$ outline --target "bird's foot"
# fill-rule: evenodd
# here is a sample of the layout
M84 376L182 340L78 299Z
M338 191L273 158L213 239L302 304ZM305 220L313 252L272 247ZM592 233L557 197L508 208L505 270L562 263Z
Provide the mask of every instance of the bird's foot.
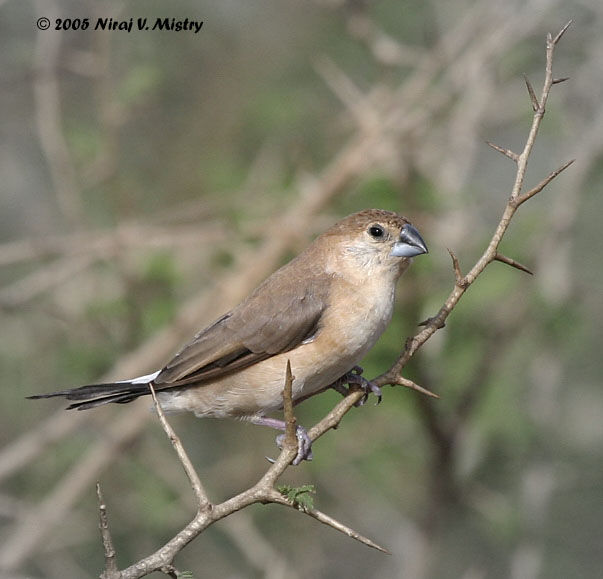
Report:
M298 448L297 454L291 464L295 466L304 460L310 461L313 459L312 446L312 441L309 436L306 429L299 424L296 428L296 436ZM279 448L282 449L286 434L284 433L276 436L276 443Z
M297 454L291 464L295 466L299 464L304 460L313 460L312 447L312 441L309 436L306 429L300 425L296 425L296 436L298 448ZM252 420L253 423L285 431L286 427L285 421L277 419L264 417L258 417ZM281 449L283 448L285 433L276 436L276 444ZM271 462L275 462L271 459L267 459Z
M365 404L370 393L374 394L377 398L376 405L382 402L382 392L380 387L362 376L363 368L359 366L354 366L351 371L345 374L330 386L344 396L348 394L348 390L345 386L346 383L350 386L358 385L364 393L363 397L359 401L355 403L355 406L361 406Z

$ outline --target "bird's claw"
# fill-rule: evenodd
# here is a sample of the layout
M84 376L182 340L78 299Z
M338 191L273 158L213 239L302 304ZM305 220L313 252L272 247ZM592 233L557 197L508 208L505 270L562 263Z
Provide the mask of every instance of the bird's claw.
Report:
M374 394L377 398L376 404L380 404L382 400L382 392L380 387L362 376L363 369L359 366L354 366L351 371L347 373L335 382L332 387L344 396L347 395L348 391L343 384L356 385L362 389L364 393L361 399L353 405L355 406L361 406L365 404L370 393Z
M313 459L312 446L312 441L309 436L306 429L302 426L298 425L296 428L296 435L298 447L298 452L291 464L296 466L304 460L310 461ZM280 450L282 449L286 434L284 433L276 436L276 443Z

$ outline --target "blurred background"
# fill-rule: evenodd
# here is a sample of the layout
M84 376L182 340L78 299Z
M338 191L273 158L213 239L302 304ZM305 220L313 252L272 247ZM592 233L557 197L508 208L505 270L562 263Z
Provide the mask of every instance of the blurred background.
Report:
M1 578L96 578L103 566L94 484L102 482L121 568L154 551L192 518L194 509L190 487L146 400L84 412L65 412L61 400L27 401L24 396L111 378L127 378L156 370L198 330L239 301L254 286L338 218L369 206L400 211L417 225L431 249L402 279L393 324L364 362L367 377L386 371L421 320L436 313L455 281L446 247L454 249L465 272L479 257L498 222L516 174L513 163L484 144L488 140L520 152L533 115L522 76L525 72L539 92L544 73L545 36L574 19L556 54L555 75L572 79L554 87L525 181L530 187L571 157L578 161L520 211L500 249L536 272L532 277L495 262L471 288L442 329L404 370L409 378L442 395L437 402L401 388L385 388L383 404L355 409L314 447L315 461L288 470L282 482L317 486L316 506L390 549L391 557L373 551L307 517L276 506L253 506L212 527L183 551L175 564L199 577L516 578L601 577L603 522L602 266L603 98L603 4L598 0L369 1L259 2L4 0L0 2L0 299L2 404L0 408L0 574ZM214 503L255 484L275 454L274 432L243 423L202 420L186 415L171 417ZM53 30L56 18L128 19L164 17L204 21L201 32ZM298 421L310 427L339 400L333 391L298 406ZM51 30L36 30L37 18L49 17Z

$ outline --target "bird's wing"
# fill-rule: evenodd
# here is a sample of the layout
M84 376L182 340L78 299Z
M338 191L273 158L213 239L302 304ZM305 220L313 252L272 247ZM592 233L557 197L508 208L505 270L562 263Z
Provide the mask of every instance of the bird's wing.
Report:
M244 368L275 355L290 350L318 332L322 314L327 306L329 281L326 274L311 275L310 279L298 279L296 284L289 276L289 268L285 267L275 273L252 293L244 302L196 335L192 341L181 349L154 380L159 389L173 387L192 383L200 384Z

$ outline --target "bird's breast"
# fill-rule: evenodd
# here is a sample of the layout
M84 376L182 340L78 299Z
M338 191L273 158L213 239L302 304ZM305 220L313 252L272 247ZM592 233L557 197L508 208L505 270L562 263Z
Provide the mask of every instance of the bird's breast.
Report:
M358 286L346 283L336 284L320 321L318 330L313 338L284 353L278 354L233 374L198 387L188 388L174 395L165 394L162 404L167 410L190 410L201 416L225 417L229 416L248 417L265 414L281 407L286 365L290 360L293 376L293 397L296 399L322 389L335 381L353 368L376 342L388 324L392 315L394 296L394 285L382 285L367 279L366 285Z
M330 302L322 317L319 330L313 340L281 355L290 359L293 371L297 378L294 384L295 395L301 396L320 389L335 381L358 363L376 342L387 326L392 316L394 297L394 286L386 287L369 282L361 288L342 283L331 296Z

